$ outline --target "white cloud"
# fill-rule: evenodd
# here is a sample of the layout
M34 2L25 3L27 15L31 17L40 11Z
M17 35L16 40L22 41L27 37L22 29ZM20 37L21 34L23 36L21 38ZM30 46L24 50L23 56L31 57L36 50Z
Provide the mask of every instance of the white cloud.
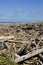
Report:
M7 17L2 14L0 14L0 19L7 19L5 18Z
M20 12L21 14L22 10L19 8L17 8L13 14L7 16L2 14L1 12L0 15L0 19L10 19L15 17L19 15Z
M14 17L12 16L6 16L2 14L0 14L0 19L8 19Z
M17 8L16 11L16 13L19 13L23 11L19 8Z

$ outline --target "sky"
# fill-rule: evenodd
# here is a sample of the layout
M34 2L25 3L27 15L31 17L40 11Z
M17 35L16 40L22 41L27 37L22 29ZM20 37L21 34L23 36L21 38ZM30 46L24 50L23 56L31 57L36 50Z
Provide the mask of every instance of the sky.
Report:
M32 22L43 21L43 0L0 0L0 22Z

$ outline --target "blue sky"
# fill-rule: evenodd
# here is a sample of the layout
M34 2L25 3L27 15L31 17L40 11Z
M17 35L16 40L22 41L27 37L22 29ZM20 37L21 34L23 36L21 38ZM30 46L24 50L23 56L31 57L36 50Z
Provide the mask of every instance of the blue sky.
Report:
M30 22L43 21L43 0L0 0L0 22L25 22L23 21L28 22L30 21Z

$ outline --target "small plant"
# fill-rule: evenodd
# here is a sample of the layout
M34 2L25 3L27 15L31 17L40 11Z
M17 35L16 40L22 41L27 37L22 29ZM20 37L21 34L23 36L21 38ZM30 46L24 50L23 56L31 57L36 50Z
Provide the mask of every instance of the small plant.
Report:
M14 62L13 62L8 58L1 56L0 57L0 65L18 65Z

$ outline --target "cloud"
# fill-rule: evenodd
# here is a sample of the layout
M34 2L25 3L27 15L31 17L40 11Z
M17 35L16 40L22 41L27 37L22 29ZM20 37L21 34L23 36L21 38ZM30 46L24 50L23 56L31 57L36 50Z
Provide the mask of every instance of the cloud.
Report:
M0 19L6 19L6 16L2 14L0 14Z
M8 19L15 18L20 16L22 11L20 8L18 8L14 11L13 12L12 14L7 16L6 18Z
M21 15L22 9L18 8L12 13L12 14L7 16L7 15L2 14L4 13L0 13L0 19L10 19L18 17Z
M2 14L0 14L0 19L8 19L13 18L13 15L9 16L6 16Z
M16 13L21 13L23 11L19 8L17 8L16 11Z

